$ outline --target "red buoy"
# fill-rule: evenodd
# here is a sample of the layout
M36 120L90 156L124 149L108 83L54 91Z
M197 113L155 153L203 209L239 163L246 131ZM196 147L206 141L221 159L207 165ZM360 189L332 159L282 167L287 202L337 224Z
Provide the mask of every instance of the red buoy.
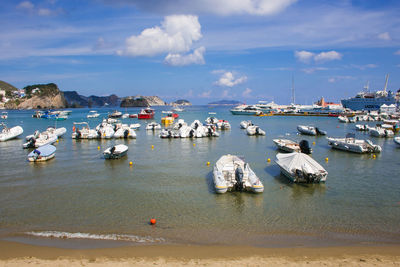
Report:
M155 225L156 223L156 219L152 218L150 221L151 226L152 225Z

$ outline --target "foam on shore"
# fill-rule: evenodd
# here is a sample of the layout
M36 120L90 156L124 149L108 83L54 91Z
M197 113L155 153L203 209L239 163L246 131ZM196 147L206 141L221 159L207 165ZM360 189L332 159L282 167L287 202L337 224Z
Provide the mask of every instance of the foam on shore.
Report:
M157 238L146 236L143 237L134 235L120 234L99 234L81 233L79 232L75 233L55 231L45 231L35 232L25 232L25 234L37 237L53 238L72 239L82 239L101 240L124 241L134 242L139 243L161 243L166 241L162 238Z

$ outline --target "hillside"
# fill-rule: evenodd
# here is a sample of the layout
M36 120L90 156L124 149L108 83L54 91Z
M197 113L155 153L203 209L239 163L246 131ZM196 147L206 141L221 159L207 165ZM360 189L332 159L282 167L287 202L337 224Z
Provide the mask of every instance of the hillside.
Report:
M90 107L95 106L99 107L107 105L114 106L118 106L120 102L120 98L114 94L113 94L109 96L96 96L92 95L88 97L81 95L80 95L75 91L64 91L64 94L69 106L72 107Z
M138 107L157 106L163 106L168 104L162 100L157 96L130 96L122 99L120 107Z
M0 90L11 91L15 91L19 89L10 84L6 82L0 80Z
M178 99L180 100L177 100L171 103L171 105L179 105L188 106L192 105L188 100L182 99Z

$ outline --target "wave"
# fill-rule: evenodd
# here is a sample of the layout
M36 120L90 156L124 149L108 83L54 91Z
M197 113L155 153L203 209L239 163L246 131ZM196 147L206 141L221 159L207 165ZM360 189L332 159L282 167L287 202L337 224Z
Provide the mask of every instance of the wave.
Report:
M123 241L127 241L141 243L160 243L166 240L162 238L156 238L147 236L143 237L134 235L120 234L101 234L79 233L81 232L73 233L68 232L50 231L44 231L40 232L25 232L25 234L37 237L55 238L70 239L83 239L104 240Z

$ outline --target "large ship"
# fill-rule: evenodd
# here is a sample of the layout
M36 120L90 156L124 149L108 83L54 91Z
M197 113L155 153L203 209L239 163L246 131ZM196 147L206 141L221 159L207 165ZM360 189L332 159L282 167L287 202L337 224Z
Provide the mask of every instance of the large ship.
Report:
M358 93L355 97L341 100L341 102L344 108L348 108L354 111L359 110L369 111L374 110L379 110L383 104L389 105L394 104L396 105L396 101L395 96L391 91L386 91L387 87L388 79L389 75L386 75L386 79L384 89L381 91L372 92L372 93L368 91L368 84L364 87L365 91Z

